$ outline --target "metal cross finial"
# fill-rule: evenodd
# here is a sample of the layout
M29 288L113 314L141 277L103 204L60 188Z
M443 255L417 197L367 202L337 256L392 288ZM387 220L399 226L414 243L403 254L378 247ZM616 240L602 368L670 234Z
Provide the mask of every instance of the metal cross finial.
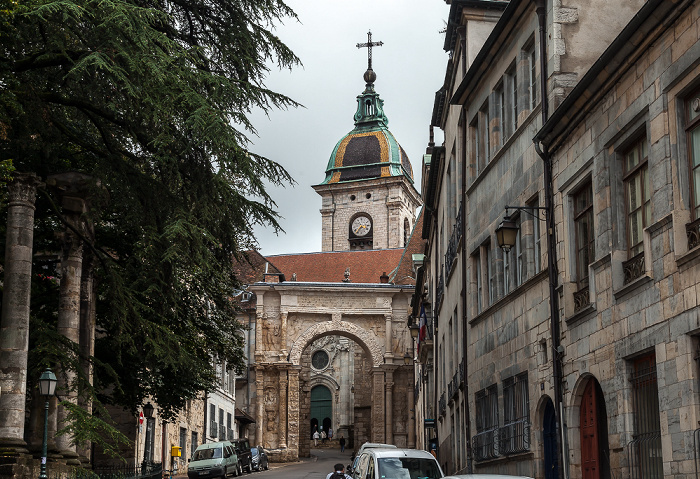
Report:
M368 43L358 43L356 48L368 48L368 70L372 70L372 46L382 46L384 42L378 41L380 42L372 42L372 35L370 30L367 35L368 35Z

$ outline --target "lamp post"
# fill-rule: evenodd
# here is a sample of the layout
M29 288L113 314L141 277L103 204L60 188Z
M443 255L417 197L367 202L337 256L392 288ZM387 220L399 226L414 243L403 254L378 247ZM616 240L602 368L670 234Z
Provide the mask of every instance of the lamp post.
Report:
M149 421L153 416L154 410L154 406L148 401L142 408L143 415L146 420L146 431L144 443L144 452L142 466L142 473L145 474L148 463L148 447L151 440L151 435L153 431L149 432Z
M43 433L42 454L39 479L47 479L46 467L47 457L48 425L48 419L49 403L50 397L55 394L57 379L54 373L48 367L39 378L39 389L40 395L45 397L45 403L44 426Z

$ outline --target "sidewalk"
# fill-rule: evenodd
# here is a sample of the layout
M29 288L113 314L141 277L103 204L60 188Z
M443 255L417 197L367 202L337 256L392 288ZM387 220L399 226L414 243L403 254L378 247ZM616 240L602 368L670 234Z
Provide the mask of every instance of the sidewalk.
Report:
M318 460L318 456L313 454L313 451L310 457L299 458L301 460L294 462L281 462L269 463L269 470L272 470L282 468L286 466L308 462L315 462ZM172 476L172 479L188 479L186 467L184 471L178 471L178 474ZM253 473L244 473L240 478L241 478L249 475ZM170 475L164 473L163 478L170 478Z

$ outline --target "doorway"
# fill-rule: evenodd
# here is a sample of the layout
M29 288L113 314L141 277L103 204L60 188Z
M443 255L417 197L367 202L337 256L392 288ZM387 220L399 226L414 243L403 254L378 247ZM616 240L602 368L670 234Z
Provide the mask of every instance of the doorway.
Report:
M557 433L555 409L551 399L547 398L544 411L543 420L543 437L544 459L544 467L545 479L559 479L557 445Z

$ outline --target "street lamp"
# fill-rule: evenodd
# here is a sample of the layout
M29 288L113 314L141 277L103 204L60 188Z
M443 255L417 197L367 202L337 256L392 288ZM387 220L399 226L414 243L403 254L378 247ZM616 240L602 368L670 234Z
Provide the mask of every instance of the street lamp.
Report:
M517 239L518 227L516 223L512 221L509 215L506 215L495 231L499 247L503 249L507 254L515 244Z
M406 365L410 365L411 363L413 358L410 352L408 351L407 351L404 356L404 364Z
M146 421L146 432L144 440L144 452L142 466L142 474L146 474L146 471L148 463L148 446L151 440L150 434L153 434L149 430L149 423L148 419L152 419L154 411L154 406L149 402L142 407L143 414Z
M410 332L413 339L417 339L419 335L420 330L420 326L416 324L411 324L409 327Z
M42 374L39 380L39 389L40 395L45 397L45 403L44 426L43 433L42 454L39 479L47 479L46 469L47 455L48 427L48 419L49 403L50 397L55 394L57 379L54 373L48 367Z

